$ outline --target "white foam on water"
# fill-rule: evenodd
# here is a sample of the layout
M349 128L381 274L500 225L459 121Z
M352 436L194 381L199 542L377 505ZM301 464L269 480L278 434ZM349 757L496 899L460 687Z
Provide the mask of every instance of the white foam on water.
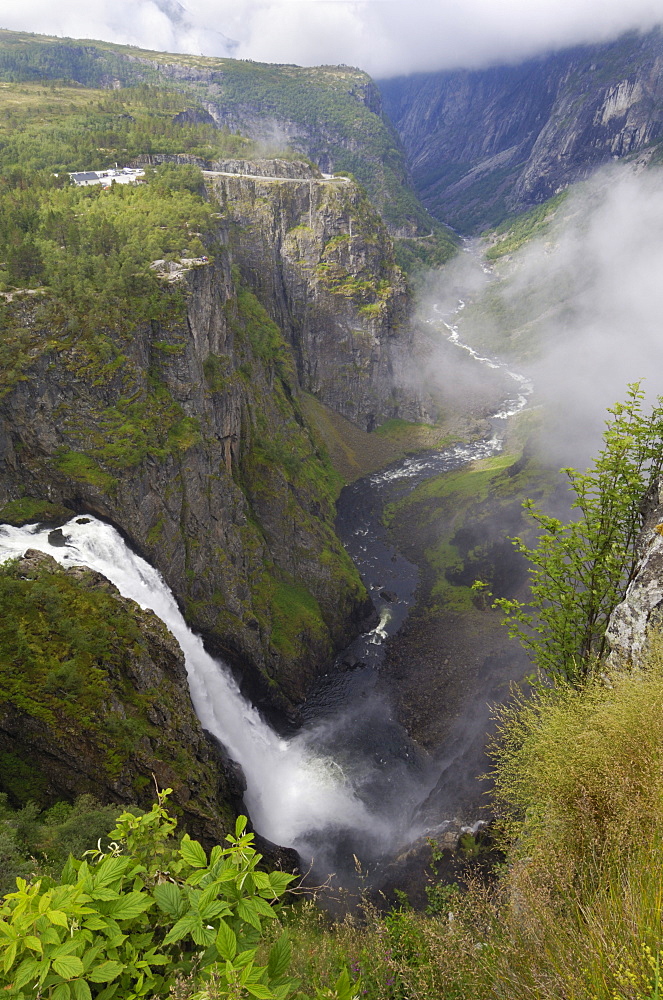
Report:
M184 653L193 706L203 726L223 743L232 758L241 763L247 782L245 801L257 831L278 844L298 847L310 832L340 827L369 828L389 842L396 833L370 812L353 791L352 782L330 758L316 754L304 733L289 740L279 737L241 693L227 665L206 652L201 639L189 630L173 596L159 572L130 550L114 527L88 516L73 519L62 527L67 545L52 546L48 540L49 531L33 524L22 528L0 525L0 562L24 554L29 547L48 553L64 566L84 565L101 573L117 587L121 594L154 611L176 637Z

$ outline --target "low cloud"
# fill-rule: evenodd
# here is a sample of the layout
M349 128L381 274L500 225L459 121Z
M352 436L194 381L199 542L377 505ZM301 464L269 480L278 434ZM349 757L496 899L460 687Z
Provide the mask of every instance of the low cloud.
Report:
M76 37L98 38L153 49L307 65L343 63L359 67L379 78L414 72L473 67L520 60L541 52L581 43L604 42L629 29L647 30L662 20L660 0L503 0L458 0L454 3L438 0L246 0L146 0L99 0L87 6L65 0L55 5L50 0L4 0L0 23L5 28Z
M532 376L535 387L534 401L543 404L544 423L540 443L543 457L552 465L585 467L601 447L608 408L625 399L629 383L641 382L649 404L663 393L663 169L635 173L630 166L614 165L597 173L591 180L573 188L557 212L553 227L537 240L517 251L510 261L499 263L495 277L486 281L477 256L464 253L452 267L441 272L427 297L448 310L454 299L467 298L469 307L458 316L460 338L488 353L504 351L504 344L514 345L521 360L511 366Z
M600 172L593 181L576 189L564 204L554 233L523 253L511 294L515 296L534 291L533 303L559 303L538 325L542 354L534 373L539 395L547 406L550 430L545 439L546 452L561 461L572 459L582 465L599 449L608 408L626 397L627 384L641 381L650 401L663 393L663 281L663 172L657 170L636 175L627 167L616 167Z

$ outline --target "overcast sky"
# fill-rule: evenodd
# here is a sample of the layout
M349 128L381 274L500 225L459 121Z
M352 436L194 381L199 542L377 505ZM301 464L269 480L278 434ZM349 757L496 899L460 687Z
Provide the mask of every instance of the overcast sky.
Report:
M183 0L99 0L0 0L0 27L82 38L97 38L154 49L312 65L344 63L361 67L377 78L418 71L481 66L524 58L546 50L583 42L605 41L630 28L648 29L663 20L663 0L361 0Z

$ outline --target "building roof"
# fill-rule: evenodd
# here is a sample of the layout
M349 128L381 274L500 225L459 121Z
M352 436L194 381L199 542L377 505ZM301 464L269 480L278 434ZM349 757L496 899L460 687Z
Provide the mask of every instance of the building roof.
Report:
M70 176L75 183L81 183L86 181L99 180L99 177L97 173L92 171L83 172L71 173Z

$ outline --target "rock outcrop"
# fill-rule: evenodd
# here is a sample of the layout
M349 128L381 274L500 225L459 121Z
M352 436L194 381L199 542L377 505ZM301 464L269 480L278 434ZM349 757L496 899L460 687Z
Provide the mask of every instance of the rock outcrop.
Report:
M183 653L168 629L155 615L122 596L104 577L82 566L63 570L52 557L31 549L9 570L0 570L6 579L8 573L25 610L24 634L31 638L31 654L17 664L2 663L3 680L0 704L0 786L18 806L31 799L45 806L89 792L105 803L152 805L155 784L173 789L172 803L188 832L210 844L219 842L233 825L233 805L238 808L243 790L232 765L212 738L204 732L194 712L188 692ZM109 633L108 653L101 658L83 653L63 661L54 654L45 655L37 648L46 628L59 637L80 635L86 624L78 617L83 611L93 616L95 633ZM37 599L41 613L32 633L33 620L28 614ZM90 659L82 676L73 665ZM32 588L41 595L33 600Z
M314 676L330 664L335 650L347 644L372 606L333 528L336 479L306 424L298 401L299 387L291 350L252 293L233 279L229 252L219 248L215 260L184 267L177 281L166 284L173 301L172 322L136 325L99 332L93 342L69 337L66 327L43 326L42 297L18 298L8 306L7 323L26 348L20 373L0 400L0 519L37 520L36 501L58 504L75 513L89 511L115 524L146 558L159 568L185 610L189 623L205 637L211 649L240 669L244 690L268 708L287 712L304 697Z
M639 563L636 575L629 586L624 601L617 606L611 616L607 632L610 649L608 664L615 668L640 664L650 626L660 628L663 605L663 480L659 482L645 502L645 520L638 542Z
M300 384L335 411L368 430L390 417L421 418L420 405L398 386L398 374L412 346L408 321L408 298L403 275L394 262L392 242L377 213L356 185L346 180L298 179L294 163L292 175L279 181L244 175L235 177L207 174L208 181L221 206L222 217L228 228L228 241L242 276L286 335L294 351Z
M659 28L645 35L630 34L610 44L578 47L511 66L416 75L381 83L386 108L404 144L417 191L432 214L467 233L499 220L509 213L540 203L605 163L643 149L663 135L663 31Z

